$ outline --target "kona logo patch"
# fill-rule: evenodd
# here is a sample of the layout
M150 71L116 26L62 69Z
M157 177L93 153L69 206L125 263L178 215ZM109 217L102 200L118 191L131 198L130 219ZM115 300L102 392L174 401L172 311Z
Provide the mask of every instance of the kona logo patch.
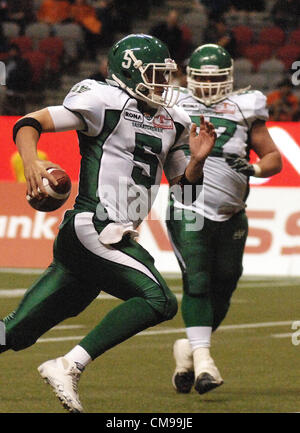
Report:
M137 123L143 123L144 119L144 117L141 113L131 110L126 109L124 113L124 118L127 120L134 121Z
M231 104L227 102L225 102L218 104L215 108L215 112L218 113L234 114L236 112L236 108L235 105Z
M194 110L198 111L200 108L200 104L194 103L182 103L181 106L183 108L186 110Z
M173 127L173 121L171 118L161 114L156 116L155 116L153 120L153 125L158 128L167 129L172 129Z

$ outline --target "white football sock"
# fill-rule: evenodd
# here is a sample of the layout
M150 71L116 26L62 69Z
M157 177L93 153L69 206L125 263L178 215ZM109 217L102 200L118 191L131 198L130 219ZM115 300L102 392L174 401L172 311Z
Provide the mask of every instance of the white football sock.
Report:
M212 327L206 326L198 326L194 327L190 327L186 328L186 333L190 343L192 350L193 351L197 349L198 348L209 348L211 344L211 339Z
M77 345L69 352L64 356L67 359L76 363L79 363L82 367L86 367L92 360L92 359L86 350L79 345Z

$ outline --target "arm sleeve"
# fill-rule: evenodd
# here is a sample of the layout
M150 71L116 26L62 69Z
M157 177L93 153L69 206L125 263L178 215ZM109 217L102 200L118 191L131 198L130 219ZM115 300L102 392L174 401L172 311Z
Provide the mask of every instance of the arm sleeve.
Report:
M103 100L101 97L101 89L100 84L93 80L83 80L72 88L64 100L63 105L66 109L72 112L80 118L84 124L84 128L80 131L89 136L97 136L100 132L102 128L104 119L104 107Z
M267 99L265 95L259 91L255 91L253 95L254 96L253 101L252 109L249 116L248 120L251 126L256 120L260 120L267 121L269 117L269 114L267 106Z
M190 125L184 129L176 143L172 147L169 152L164 165L164 171L167 178L169 182L176 177L184 174L185 169L189 161L190 154L189 147L189 135Z
M56 132L59 132L73 130L83 130L85 127L85 125L82 118L76 114L70 111L63 106L52 106L47 108L53 121Z

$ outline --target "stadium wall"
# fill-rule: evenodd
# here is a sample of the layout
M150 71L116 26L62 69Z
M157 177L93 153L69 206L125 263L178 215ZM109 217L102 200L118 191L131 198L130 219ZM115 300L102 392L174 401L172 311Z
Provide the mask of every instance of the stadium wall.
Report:
M298 123L279 123L269 122L267 126L283 157L283 171L272 178L264 179L251 178L251 190L247 203L247 211L250 229L244 259L244 275L295 276L300 274L300 132ZM70 132L43 135L40 140L39 149L44 151L50 160L59 164L69 173L73 183L71 196L63 207L57 211L46 214L34 211L26 202L26 183L16 183L12 157L16 150L12 137L12 127L17 118L0 116L1 144L0 198L0 268L44 268L51 262L53 242L65 210L71 207L77 193L77 182L80 164L80 158L76 133ZM162 272L180 272L168 238L164 222L168 195L168 187L164 176L159 193L149 217L140 227L140 241L154 256L157 268Z

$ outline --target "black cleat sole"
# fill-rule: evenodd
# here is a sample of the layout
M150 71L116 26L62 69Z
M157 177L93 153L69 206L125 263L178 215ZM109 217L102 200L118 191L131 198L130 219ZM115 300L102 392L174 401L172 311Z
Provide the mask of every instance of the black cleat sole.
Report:
M220 383L216 383L214 378L208 373L202 373L197 379L195 385L195 389L199 394L203 394L208 392L222 385L224 383L222 382Z
M177 392L182 393L189 393L194 383L194 372L190 372L182 373L178 373L175 375L174 382L176 389Z

